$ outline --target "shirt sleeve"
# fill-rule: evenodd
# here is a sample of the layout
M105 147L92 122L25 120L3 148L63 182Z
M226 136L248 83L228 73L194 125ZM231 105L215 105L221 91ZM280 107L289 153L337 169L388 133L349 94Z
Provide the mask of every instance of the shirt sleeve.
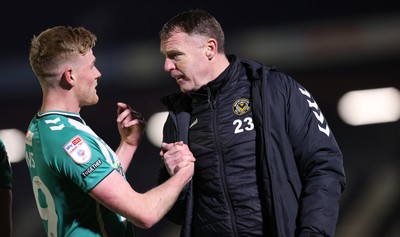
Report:
M68 135L68 139L63 140L64 144L60 143L56 146L50 146L55 150L50 152L50 154L59 154L53 159L48 160L50 166L60 175L65 177L73 182L82 189L86 193L93 189L93 188L113 171L118 164L118 162L111 158L109 149L107 145L103 144L101 140L91 136L86 135L82 133Z

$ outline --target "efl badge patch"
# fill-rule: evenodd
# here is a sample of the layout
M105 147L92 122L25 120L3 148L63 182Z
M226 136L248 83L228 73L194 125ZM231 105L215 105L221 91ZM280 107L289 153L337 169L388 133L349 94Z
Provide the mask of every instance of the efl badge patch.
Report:
M78 135L69 141L64 147L65 150L68 154L75 162L79 164L83 164L87 162L91 159L91 152L90 148L86 142Z
M235 101L233 105L233 112L237 115L242 115L246 113L250 110L250 101L248 99L244 98L240 98Z

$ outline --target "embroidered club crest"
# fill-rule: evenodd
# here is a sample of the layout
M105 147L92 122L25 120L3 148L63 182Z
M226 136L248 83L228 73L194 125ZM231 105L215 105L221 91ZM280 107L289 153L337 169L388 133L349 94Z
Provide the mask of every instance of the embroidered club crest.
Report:
M248 99L244 98L240 98L235 101L232 108L233 108L233 112L237 115L242 115L246 113L250 110L250 101Z
M76 136L67 143L64 147L65 150L68 154L76 163L81 164L87 163L91 158L91 152L90 148L86 142L78 135L79 136Z

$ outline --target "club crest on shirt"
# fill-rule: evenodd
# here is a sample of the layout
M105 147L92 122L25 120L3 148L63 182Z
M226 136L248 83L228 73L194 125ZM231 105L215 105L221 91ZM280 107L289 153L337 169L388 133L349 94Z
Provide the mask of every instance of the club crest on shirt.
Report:
M250 110L250 101L248 99L244 98L240 98L235 101L232 107L233 108L233 112L237 115L242 115L246 113Z
M90 148L86 142L79 135L77 136L76 136L67 143L64 147L65 150L68 154L76 163L81 164L87 163L91 158L91 152Z

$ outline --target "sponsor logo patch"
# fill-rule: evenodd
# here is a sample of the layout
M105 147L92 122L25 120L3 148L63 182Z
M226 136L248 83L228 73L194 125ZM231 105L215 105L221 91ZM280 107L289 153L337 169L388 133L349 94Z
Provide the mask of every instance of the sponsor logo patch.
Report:
M65 150L68 154L76 163L81 164L87 163L91 158L91 152L90 148L86 142L78 135L79 136L76 136L67 143L64 147Z
M242 115L246 113L250 110L250 101L248 99L244 98L240 98L235 101L232 107L233 108L233 112L237 115Z
M89 167L83 172L81 174L82 178L84 179L89 175L102 164L102 161L99 159L96 161Z

